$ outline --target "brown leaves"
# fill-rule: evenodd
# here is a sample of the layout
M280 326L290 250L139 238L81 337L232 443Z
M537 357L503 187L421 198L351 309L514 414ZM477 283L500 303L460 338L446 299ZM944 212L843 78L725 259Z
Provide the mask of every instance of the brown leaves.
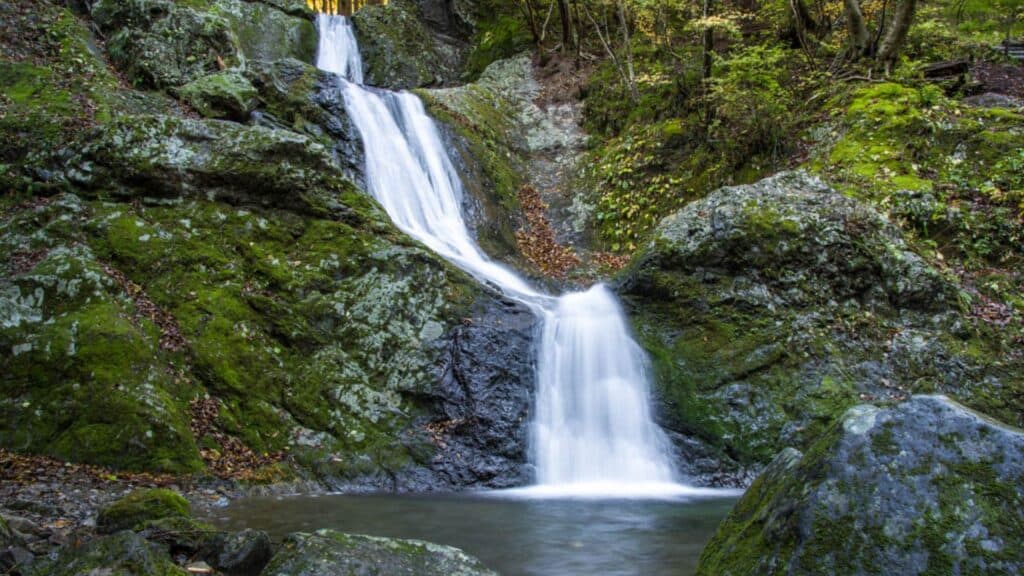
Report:
M227 434L218 428L216 423L219 413L219 406L214 398L201 399L197 398L190 403L191 420L190 429L194 437L198 440L209 436L220 448L200 448L200 454L204 462L213 473L223 479L250 480L260 476L260 469L278 462L284 458L283 452L260 455L254 452L238 438Z
M119 471L115 472L102 467L84 464L74 464L43 456L17 454L0 448L0 480L17 484L44 484L51 483L68 487L72 484L102 484L125 483L146 486L164 486L172 484L178 480L175 476L165 474L135 473Z
M517 243L525 258L546 275L558 279L564 278L567 273L578 265L580 261L572 249L560 245L556 240L554 230L549 221L545 211L547 207L534 187L525 184L519 191L519 199L528 225L516 232Z
M187 342L176 321L172 316L158 307L146 294L140 286L127 278L123 273L107 264L103 264L103 268L105 273L117 282L132 300L135 306L136 316L146 318L153 322L161 331L160 344L162 349L174 352L187 348Z
M444 438L450 435L453 430L466 423L466 419L450 419L448 420L436 421L428 423L425 428L430 436L433 443L442 449L448 447Z

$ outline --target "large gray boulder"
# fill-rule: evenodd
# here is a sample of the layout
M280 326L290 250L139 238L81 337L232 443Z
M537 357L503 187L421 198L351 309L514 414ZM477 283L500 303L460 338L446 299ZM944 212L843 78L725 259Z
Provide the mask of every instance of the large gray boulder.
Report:
M262 574L266 576L355 576L367 574L386 574L390 576L486 576L497 575L479 561L456 548L415 540L405 540L347 534L329 530L320 530L311 534L297 533L290 535Z
M709 576L842 574L846 575L1019 574L1024 567L1024 434L970 410L943 396L916 396L906 402L886 408L863 404L850 409L838 424L804 454L790 448L782 452L734 507L702 554L697 574Z
M999 346L992 327L965 312L956 280L932 267L903 238L897 228L870 206L838 193L805 172L786 172L750 185L723 188L661 221L651 240L620 277L618 289L629 309L640 341L653 358L661 423L671 431L697 435L743 463L765 463L784 446L807 447L851 405L867 400L897 400L911 393L945 392L1017 426L1022 416L1015 402L1024 387L1019 357Z

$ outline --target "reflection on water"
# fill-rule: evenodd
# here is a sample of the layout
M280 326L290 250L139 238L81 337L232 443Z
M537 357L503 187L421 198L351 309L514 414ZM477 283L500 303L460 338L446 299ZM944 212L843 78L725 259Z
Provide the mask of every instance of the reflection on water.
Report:
M277 540L290 532L326 528L380 536L422 539L459 547L505 575L641 575L692 576L701 549L734 502L734 498L705 498L680 501L594 500L532 500L471 496L399 496L383 495L361 496L331 495L245 499L211 512L210 521L229 529L254 528L266 530Z

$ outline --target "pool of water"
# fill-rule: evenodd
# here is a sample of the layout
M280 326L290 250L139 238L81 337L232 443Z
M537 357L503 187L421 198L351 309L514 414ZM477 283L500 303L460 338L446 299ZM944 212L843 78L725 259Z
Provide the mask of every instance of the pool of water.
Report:
M436 495L414 496L376 495L331 495L244 499L208 512L208 520L226 529L258 528L267 531L277 540L290 532L330 528L348 532L382 536L421 539L459 547L505 576L528 575L641 575L692 576L702 548L736 500L733 495L666 500L529 499L491 495Z

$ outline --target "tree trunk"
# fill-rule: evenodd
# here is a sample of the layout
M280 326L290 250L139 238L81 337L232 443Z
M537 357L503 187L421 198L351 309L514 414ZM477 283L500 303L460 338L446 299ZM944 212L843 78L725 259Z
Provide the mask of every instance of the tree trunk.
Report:
M703 34L703 79L707 80L711 77L712 71L712 54L714 47L714 33L711 27L707 26ZM712 0L704 0L703 7L703 17L705 20L710 17L712 8L711 3Z
M533 4L533 0L520 0L520 5L527 19L531 34L536 45L540 46L542 42L542 38L535 8Z
M626 16L624 0L618 0L618 14L622 31L624 49L626 53L627 70L629 80L628 87L634 101L638 101L639 99L634 68L628 20Z
M912 22L916 6L916 0L901 0L895 10L891 24L880 46L877 59L884 64L887 74L898 56L900 50L905 42Z
M557 0L561 22L562 32L562 51L565 55L572 47L573 42L572 31L572 24L568 0Z
M844 0L845 11L847 26L851 43L852 55L854 59L858 58L867 54L870 42L870 35L864 20L859 4L859 0Z

